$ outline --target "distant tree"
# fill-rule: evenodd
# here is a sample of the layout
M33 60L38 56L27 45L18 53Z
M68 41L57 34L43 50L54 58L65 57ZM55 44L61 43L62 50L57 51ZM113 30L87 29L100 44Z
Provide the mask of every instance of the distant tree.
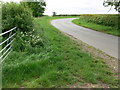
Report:
M53 12L53 16L56 16L57 13L55 12Z
M22 0L24 1L20 3L23 3L26 7L27 5L30 9L31 7L32 12L33 10L33 15L34 17L38 17L43 16L44 10L45 12L46 3L44 1L38 0L31 0L31 3L30 1L28 2L24 2L27 0Z
M120 13L120 0L105 0L103 4L105 7L111 6L110 11L113 6L116 7L114 9Z

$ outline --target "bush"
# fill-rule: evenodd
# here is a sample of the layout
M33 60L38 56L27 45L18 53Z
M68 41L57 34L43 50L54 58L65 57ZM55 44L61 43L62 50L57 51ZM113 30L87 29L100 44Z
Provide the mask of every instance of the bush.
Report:
M10 29L14 27L18 27L20 30L24 32L25 31L29 31L33 29L33 21L32 23L33 20L32 13L31 9L30 9L26 7L25 7L21 4L10 2L11 3L6 3L2 5L2 23L3 31L2 29L3 32Z

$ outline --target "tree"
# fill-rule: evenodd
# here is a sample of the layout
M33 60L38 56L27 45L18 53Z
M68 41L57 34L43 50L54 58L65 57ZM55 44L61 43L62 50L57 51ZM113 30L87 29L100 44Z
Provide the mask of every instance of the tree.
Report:
M46 3L44 1L38 0L31 0L31 2L26 2L24 1L20 3L24 4L27 8L28 5L29 9L30 7L33 12L33 16L35 17L38 17L43 16L44 10L45 12Z
M56 16L57 13L55 12L53 12L53 16Z
M108 0L104 1L103 5L106 7L111 6L110 11L113 6L116 7L114 9L120 13L120 0L113 0L109 1L111 0Z

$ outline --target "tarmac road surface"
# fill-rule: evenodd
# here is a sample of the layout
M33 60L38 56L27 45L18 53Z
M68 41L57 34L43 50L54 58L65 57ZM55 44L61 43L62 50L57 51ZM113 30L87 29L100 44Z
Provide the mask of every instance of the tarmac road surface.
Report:
M64 19L60 19L52 20L51 23L52 25L61 31L70 35L71 35L76 38L86 43L91 46L95 47L97 49L101 50L107 54L118 59L118 37L116 36L111 35L96 31L86 28L76 25L72 23L72 19L73 20L77 18L68 18Z

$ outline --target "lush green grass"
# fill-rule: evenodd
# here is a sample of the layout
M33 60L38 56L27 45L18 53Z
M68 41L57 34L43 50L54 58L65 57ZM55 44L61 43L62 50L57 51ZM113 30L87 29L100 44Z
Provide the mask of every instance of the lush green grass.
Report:
M6 88L23 87L27 87L31 88L35 87L39 88L44 87L68 87L65 85L71 85L79 82L80 84L89 83L97 83L101 82L107 84L111 87L117 87L118 85L117 78L113 77L114 73L113 74L110 70L101 59L97 58L95 59L87 53L79 49L76 44L75 41L73 41L68 37L64 35L58 30L50 24L50 20L55 19L61 17L43 17L41 18L37 18L34 20L35 26L35 30L39 33L37 34L43 33L43 36L47 38L47 42L44 48L38 48L38 52L34 53L34 50L29 52L31 52L32 53L24 52L15 52L17 51L12 52L5 62L3 64L3 87Z
M77 19L73 20L72 22L78 25L92 29L98 31L102 32L113 35L120 36L119 30L113 27L106 26L93 23L90 23L83 20Z

